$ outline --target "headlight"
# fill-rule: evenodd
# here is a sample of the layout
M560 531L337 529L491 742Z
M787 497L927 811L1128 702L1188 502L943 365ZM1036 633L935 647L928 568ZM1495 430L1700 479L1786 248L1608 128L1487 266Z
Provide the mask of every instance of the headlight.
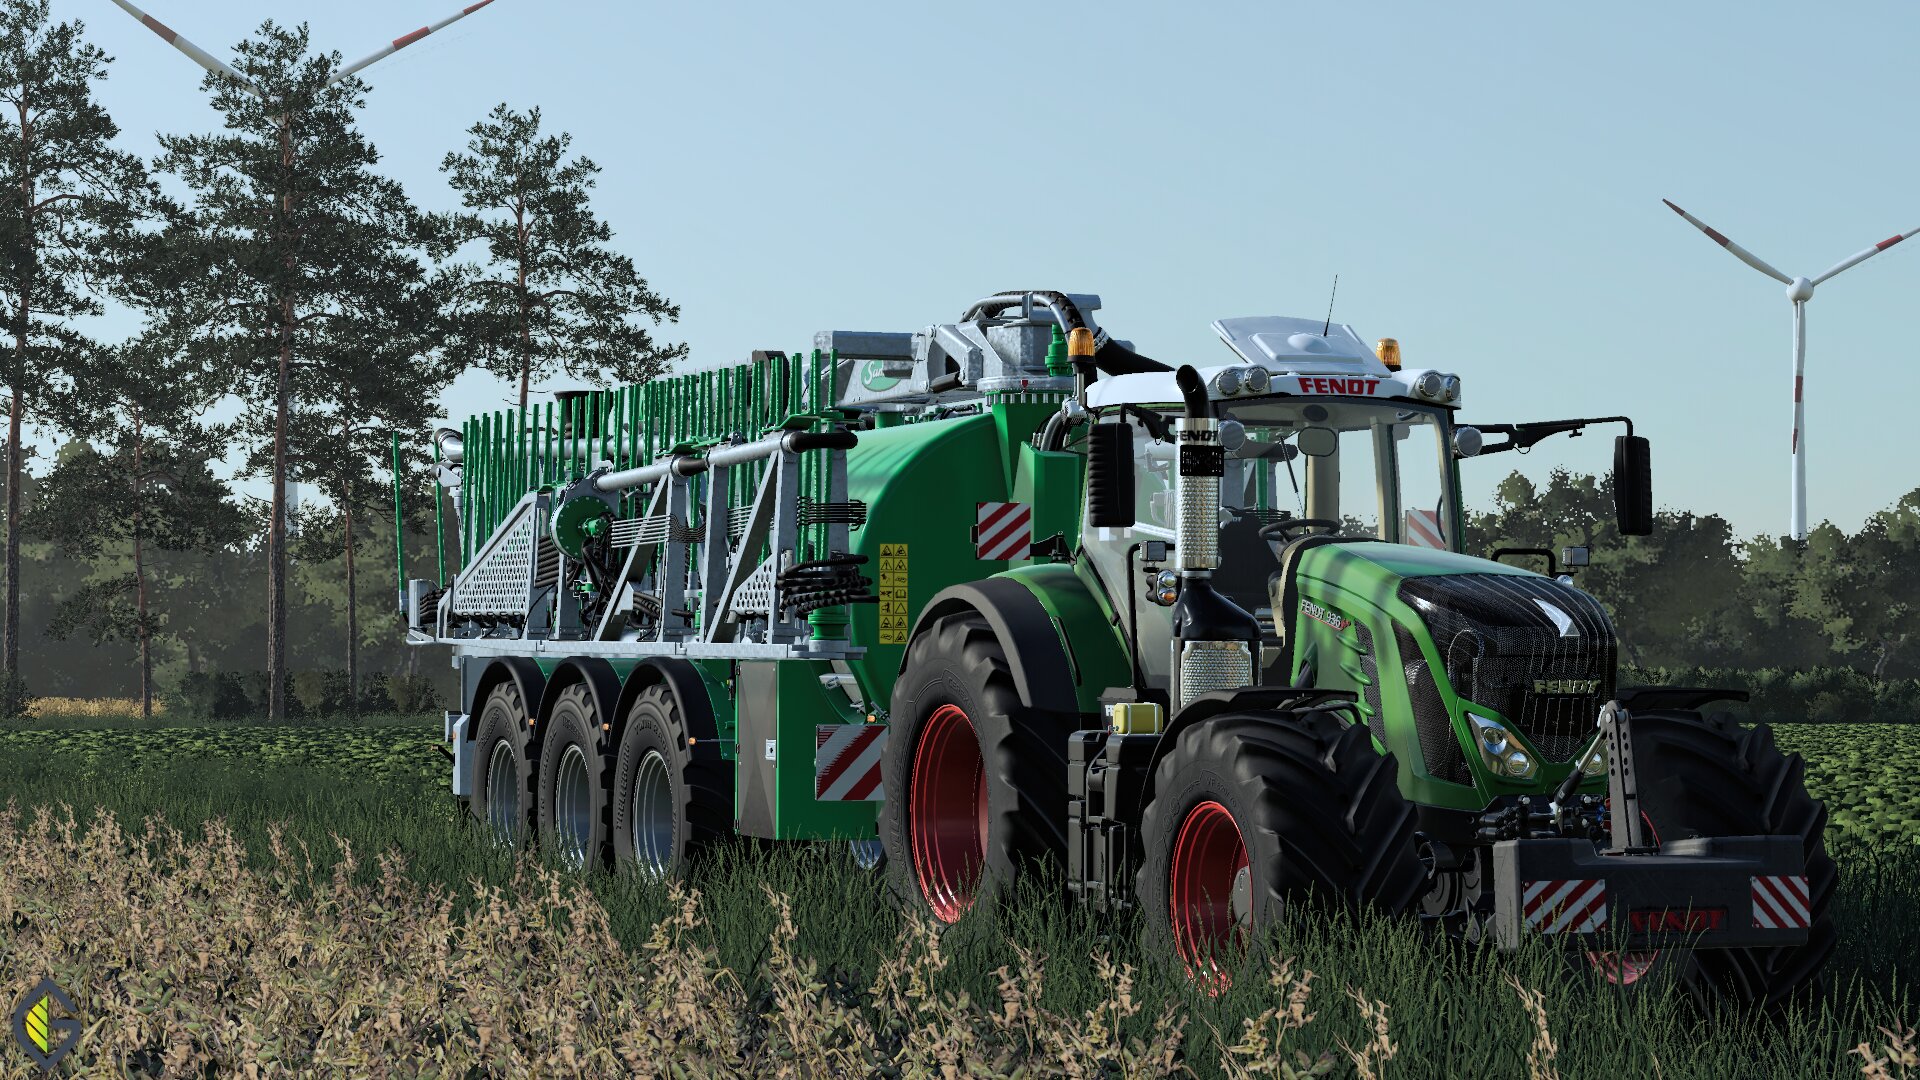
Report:
M1242 383L1242 376L1238 369L1230 368L1221 372L1216 378L1216 385L1220 394L1225 395L1231 395L1239 393Z
M1461 382L1458 375L1445 375L1442 381L1442 387L1445 400L1450 402L1459 400Z
M1270 372L1264 367L1255 366L1247 369L1245 377L1245 385L1248 392L1256 394L1266 393L1271 384Z
M1442 395L1444 388L1442 376L1436 372L1429 371L1420 376L1415 385L1416 391L1422 396L1430 398L1438 398Z
M1469 713L1468 718L1473 728L1475 740L1487 768L1496 775L1516 779L1531 778L1537 770L1537 765L1528 753L1521 748L1505 726L1492 719Z

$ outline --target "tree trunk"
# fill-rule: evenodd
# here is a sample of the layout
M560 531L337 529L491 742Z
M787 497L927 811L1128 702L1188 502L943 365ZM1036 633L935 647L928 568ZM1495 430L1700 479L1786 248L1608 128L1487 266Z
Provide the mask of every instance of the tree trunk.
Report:
M144 484L142 456L143 418L139 409L134 409L133 468L130 484L132 497L131 530L136 590L137 628L140 658L140 683L142 720L152 720L152 659L143 545L143 492Z
M4 543L4 615L0 617L0 674L11 684L5 688L6 701L0 704L0 711L10 712L21 689L19 685L20 590L20 524L24 462L22 435L24 407L23 392L27 377L27 351L30 328L32 269L38 254L34 233L35 189L31 165L33 144L27 95L22 93L17 108L21 137L19 146L20 194L24 227L21 232L25 250L14 255L27 268L27 276L20 281L14 323L14 355L9 381L10 394L6 456L6 527Z
M293 153L289 117L282 117L280 125L282 180L282 233L280 240L287 252L283 260L289 276L281 296L277 378L276 382L270 523L268 534L268 567L267 628L269 720L278 723L286 718L286 612L285 489L287 470L287 415L289 404L289 381L295 309L291 283L296 265L291 244L291 176Z
M523 204L516 200L516 232L518 248L517 270L521 339L520 344L521 374L519 392L519 405L523 414L528 404L531 360L530 321L530 302L527 284L527 229Z
M344 552L347 601L347 673L350 716L358 716L357 611L357 584L354 554L356 545L353 530L352 495L350 481L345 490L346 498L342 499L345 530Z
M20 535L19 526L22 509L21 491L23 482L22 411L21 389L16 381L10 389L10 399L6 456L6 524L4 562L5 589L4 606L4 625L0 632L0 667L6 676L13 677L19 673L20 571ZM16 332L15 345L16 364L24 357L25 348L24 335Z

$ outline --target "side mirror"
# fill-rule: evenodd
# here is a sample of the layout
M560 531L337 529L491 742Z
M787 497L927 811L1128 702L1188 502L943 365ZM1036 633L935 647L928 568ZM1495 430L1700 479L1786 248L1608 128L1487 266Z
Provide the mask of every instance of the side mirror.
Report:
M1301 429L1295 440L1301 454L1310 457L1326 457L1335 454L1338 449L1338 436L1332 429L1324 427L1308 427Z
M1613 489L1618 527L1622 535L1637 536L1651 535L1653 525L1653 508L1651 487L1649 442L1644 437L1626 435L1616 437L1613 476Z
M1127 423L1096 423L1090 430L1088 445L1087 484L1087 524L1096 527L1132 527L1135 523L1135 484L1133 430Z
M1565 567L1572 568L1585 567L1590 564L1590 549L1585 546L1566 546L1561 549L1560 561Z

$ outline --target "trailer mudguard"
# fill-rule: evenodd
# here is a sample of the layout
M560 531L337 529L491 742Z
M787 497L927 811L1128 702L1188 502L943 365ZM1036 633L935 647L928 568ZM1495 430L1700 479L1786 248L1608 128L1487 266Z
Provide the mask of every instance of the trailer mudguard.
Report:
M547 722L561 693L577 684L586 683L595 715L602 727L601 743L603 751L614 745L607 740L611 730L605 726L613 722L622 694L621 678L607 659L596 657L570 657L559 664L548 677L537 714L536 737L544 738Z
M546 677L531 657L499 656L487 661L471 684L471 692L464 694L464 711L470 716L476 714L490 692L497 686L509 680L515 682L522 701L535 708L538 716L538 708L543 699ZM475 666L470 659L463 664L463 684L468 683L468 674ZM469 742L477 735L476 726L469 723L466 736Z
M984 616L1005 650L1010 670L1023 705L1048 712L1071 714L1082 712L1074 681L1051 673L1072 672L1066 648L1046 607L1028 586L1007 576L996 576L949 587L937 594L922 610L915 623L909 641L941 618L970 610ZM904 670L905 650L896 676Z
M606 745L611 748L619 746L628 712L638 695L650 686L664 683L673 697L690 733L698 740L693 747L694 756L722 757L718 741L717 716L709 681L693 662L673 657L649 657L636 664L620 689L614 711L606 720L611 726L606 736Z

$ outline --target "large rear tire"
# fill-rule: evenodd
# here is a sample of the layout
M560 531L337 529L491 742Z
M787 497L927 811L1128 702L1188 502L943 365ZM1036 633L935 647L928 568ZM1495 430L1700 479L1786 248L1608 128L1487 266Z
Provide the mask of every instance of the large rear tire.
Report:
M1631 721L1642 805L1664 841L1694 837L1789 834L1800 838L1805 862L1809 937L1804 945L1769 948L1696 950L1678 975L1695 1001L1704 1007L1720 1002L1756 1008L1775 1015L1797 1004L1811 1004L1826 992L1825 966L1836 942L1830 910L1838 870L1823 846L1827 809L1806 793L1802 758L1780 752L1767 725L1741 726L1726 712L1704 717L1693 711L1650 711L1634 714Z
M1415 850L1416 811L1396 787L1396 760L1375 751L1368 730L1320 710L1299 716L1259 712L1224 712L1183 730L1156 770L1154 793L1142 819L1143 860L1135 887L1150 931L1171 944L1196 980L1223 985L1231 959L1281 918L1288 906L1311 896L1316 903L1363 905L1395 915L1410 911L1425 891L1425 872Z
M1066 844L1068 738L1080 719L1030 709L1022 704L1004 649L983 615L969 612L943 617L909 644L904 670L893 690L890 731L881 769L888 798L881 807L880 832L889 880L903 901L945 923L954 923L990 889L1009 887L1036 870L1064 868Z
M535 778L530 749L528 710L516 684L509 678L490 691L483 704L475 734L467 808L470 815L487 827L495 843L503 847L520 847L533 835Z
M616 866L631 866L651 877L680 876L704 851L733 838L733 777L719 753L711 720L689 715L663 682L641 690L628 711L615 761L612 791L612 837Z

